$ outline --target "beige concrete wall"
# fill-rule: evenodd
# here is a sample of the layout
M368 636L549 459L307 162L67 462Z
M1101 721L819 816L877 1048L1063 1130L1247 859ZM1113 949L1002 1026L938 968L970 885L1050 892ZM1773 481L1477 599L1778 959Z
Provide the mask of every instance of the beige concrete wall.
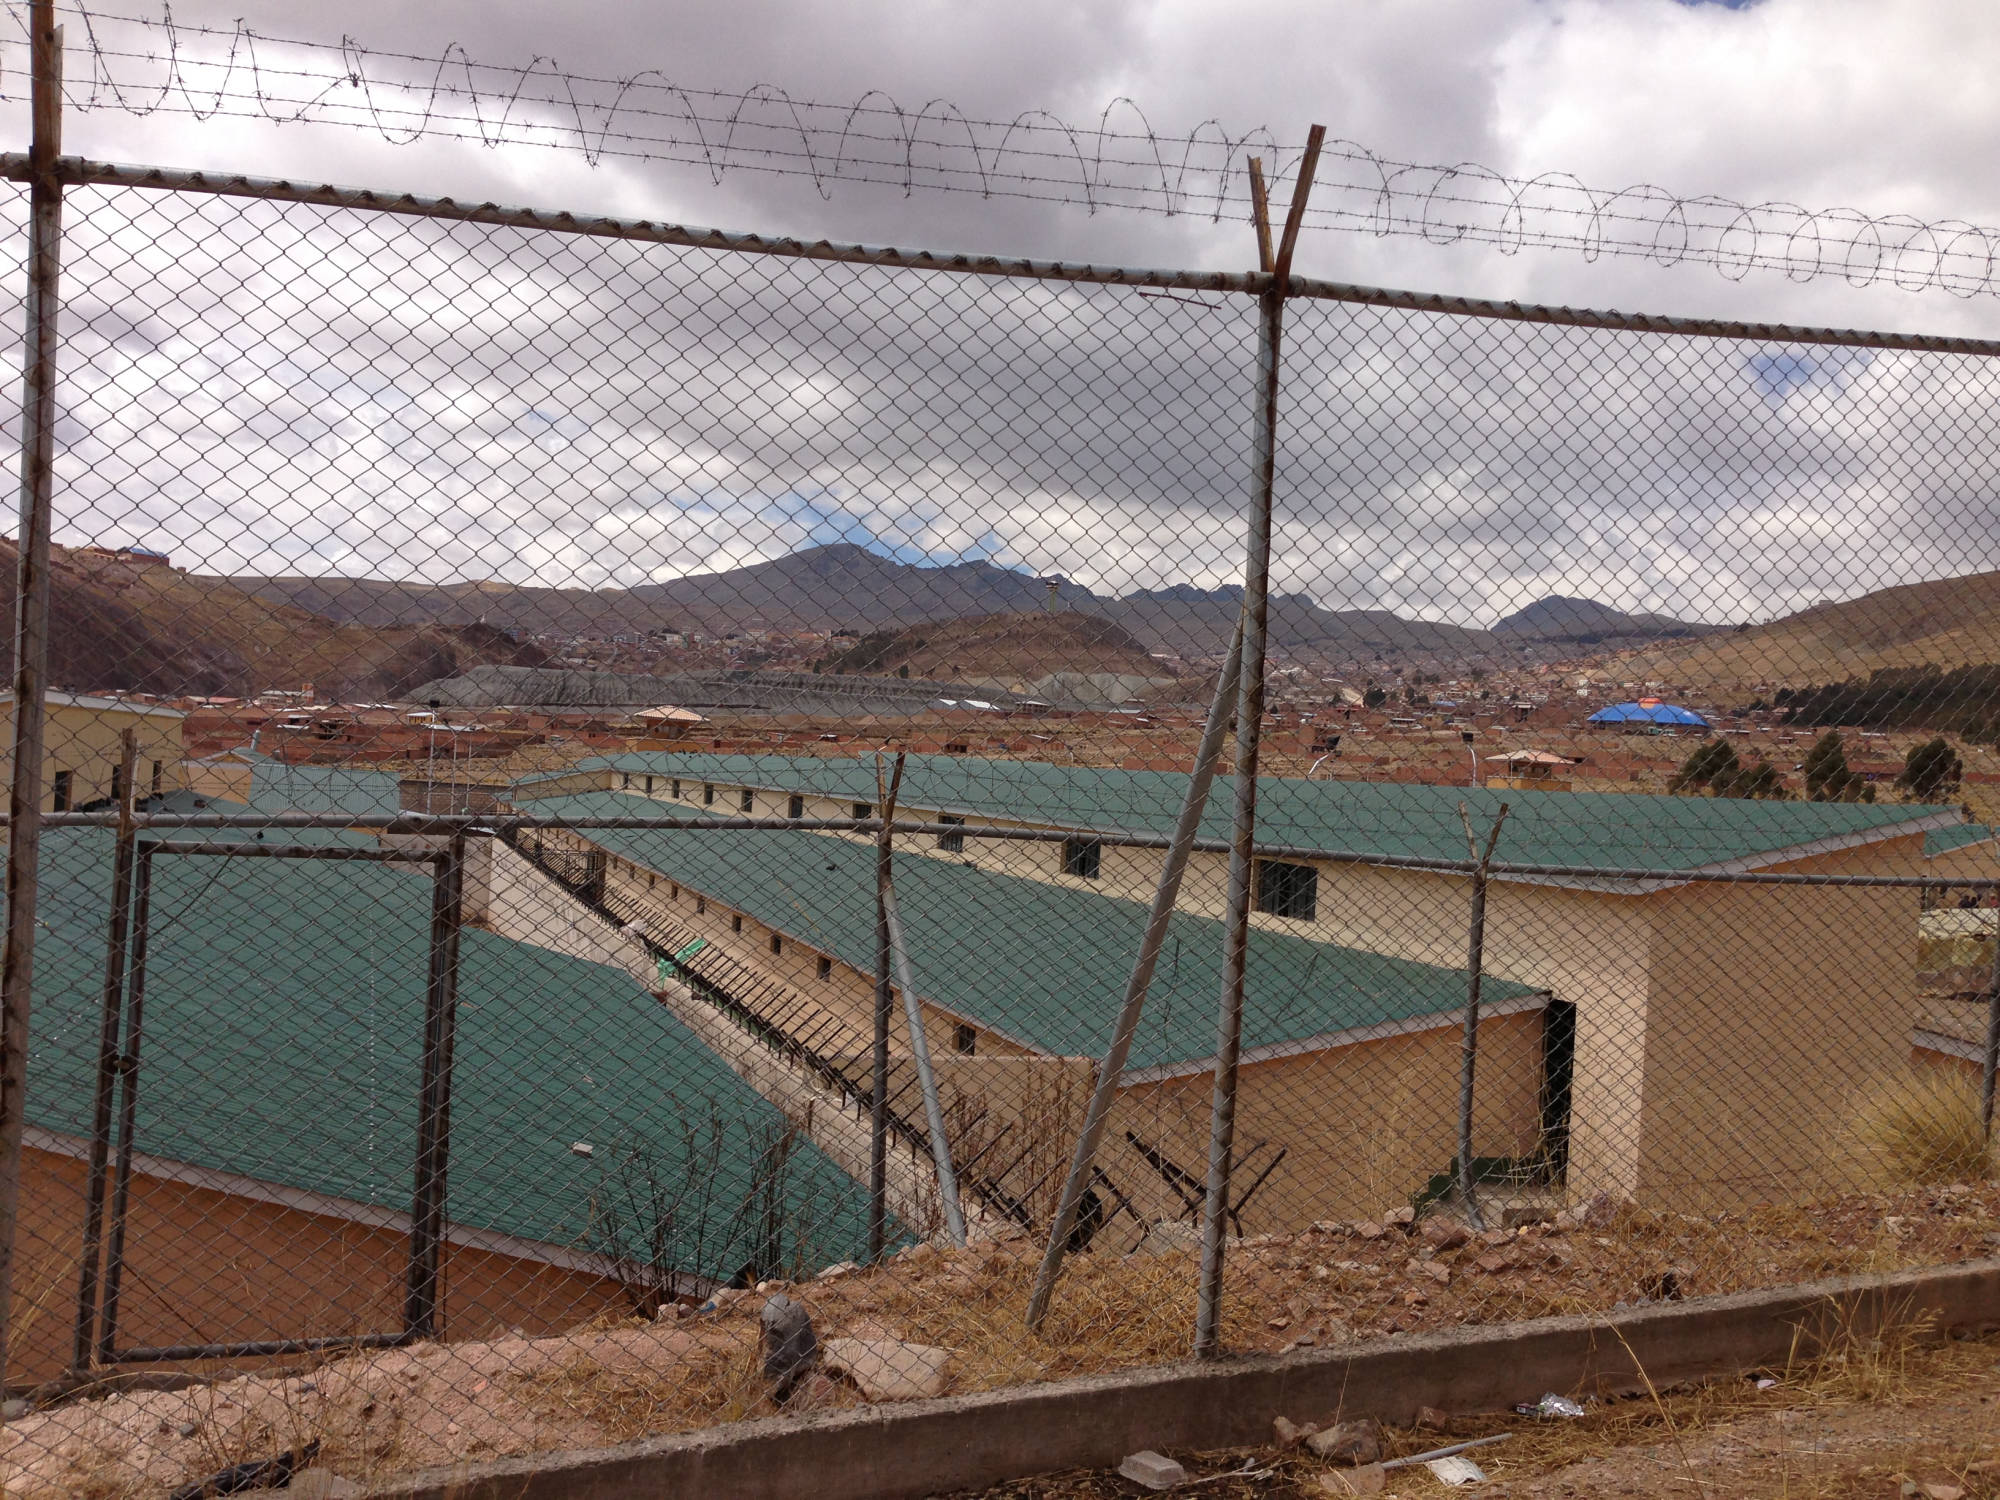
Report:
M1933 857L1922 859L1919 873L1938 879L2000 879L2000 841L1988 839L1955 848ZM1943 904L1955 905L1957 892Z
M138 752L137 791L142 797L155 791L156 769L158 789L163 792L187 789L188 782L184 764L183 719L179 715L114 708L102 709L52 703L48 707L43 774L43 810L53 810L56 774L69 772L71 809L113 797L113 778L121 761L121 735L127 728L135 731ZM0 704L0 781L12 779L13 703Z
M408 1245L404 1230L143 1175L134 1175L127 1236L128 1271L121 1295L119 1342L124 1347L398 1331ZM13 1311L6 1381L11 1386L53 1378L68 1363L79 1265L86 1162L70 1155L28 1148L24 1153ZM446 1338L492 1338L517 1327L534 1336L563 1332L622 1304L618 1284L594 1272L447 1242L442 1254Z
M248 761L223 759L186 762L188 789L199 797L247 803L254 786L254 768Z
M1791 1096L1799 1107L1777 1133L1754 1192L1771 1193L1812 1185L1804 1161L1827 1106L1880 1058L1881 1040L1912 994L1915 894L1770 888L1710 886L1646 894L1498 880L1489 889L1485 963L1488 974L1545 989L1578 1007L1569 1188L1573 1193L1662 1191L1721 1169L1705 1165L1695 1138L1727 1129L1679 1117L1687 1105L1703 1120L1754 1122ZM1464 878L1357 865L1320 863L1318 913L1310 923L1255 914L1259 927L1452 968L1465 964L1470 890ZM945 854L930 839L900 841L902 852L971 862L985 869L1132 900L1149 900L1164 856L1157 850L1105 848L1097 881L1063 875L1060 844L967 840L963 854ZM1824 857L1810 868L1849 873L1946 874L1947 864L1921 860L1921 836L1892 839ZM1848 1036L1853 1059L1835 1061L1769 1040L1799 1027L1816 993L1839 1007L1833 1023ZM1227 856L1197 853L1191 860L1179 902L1183 910L1219 918L1226 901ZM1703 1053L1703 1013L1736 1017L1735 1028L1761 1039L1734 1061ZM1996 873L1990 846L1948 860L1951 873ZM848 817L847 802L807 796L806 817ZM757 815L785 816L786 795L757 793ZM738 786L716 782L716 811L738 811ZM702 782L683 781L681 802L701 807ZM1655 1004L1669 1008L1659 1037L1653 1036ZM932 817L936 810L906 804L909 817ZM672 786L662 777L653 795L669 799ZM1826 993L1831 974L1839 974L1838 996ZM1782 1071L1759 1077L1759 1063Z
M1696 885L1665 893L1651 901L1654 929L1640 1188L1646 1200L1693 1207L1755 1201L1862 1186L1843 1180L1837 1145L1843 1123L1870 1089L1905 1075L1917 1007L1915 925L1919 894L1913 889ZM1834 874L1876 869L1896 851L1852 851L1786 868Z
M1245 1233L1296 1231L1317 1220L1372 1217L1408 1202L1455 1157L1462 1029L1448 1026L1327 1051L1246 1065L1241 1069L1236 1141L1239 1190L1284 1147L1288 1155L1251 1201L1242 1225ZM1119 1096L1107 1130L1103 1167L1149 1218L1184 1219L1184 1205L1126 1136L1129 1130L1197 1179L1206 1171L1213 1076L1207 1072L1126 1088ZM1539 1011L1482 1020L1473 1147L1476 1155L1525 1155L1538 1145L1543 1021ZM1128 1249L1133 1230L1122 1220L1112 1248Z

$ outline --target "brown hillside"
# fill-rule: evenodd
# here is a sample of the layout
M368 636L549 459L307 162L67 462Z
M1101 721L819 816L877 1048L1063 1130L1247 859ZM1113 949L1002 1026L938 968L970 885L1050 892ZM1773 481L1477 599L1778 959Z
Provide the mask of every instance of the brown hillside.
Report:
M412 686L480 664L541 665L543 654L484 627L377 628L337 624L299 608L273 604L224 579L184 573L163 564L83 549L52 548L50 684L73 690L111 689L162 694L242 694L312 682L322 698L394 697ZM0 539L0 610L13 611L18 551L12 539ZM11 671L11 641L0 645L0 661Z
M1632 671L1680 684L1746 693L1759 685L1806 686L1862 677L1877 669L1926 666L1949 668L2000 662L2000 571L1895 587L1843 602L1819 605L1767 624L1643 651L1625 659Z
M1032 679L1052 673L1108 673L1144 677L1165 677L1174 675L1123 627L1100 617L1071 612L991 614L919 625L902 630L869 635L828 666L836 672L886 674L907 666L910 676L935 680Z

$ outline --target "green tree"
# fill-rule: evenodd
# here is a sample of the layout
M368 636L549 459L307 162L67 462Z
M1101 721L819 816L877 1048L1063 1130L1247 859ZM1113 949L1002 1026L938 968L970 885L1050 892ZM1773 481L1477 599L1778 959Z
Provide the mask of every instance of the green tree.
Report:
M1718 776L1713 793L1717 796L1770 800L1785 800L1788 794L1784 787L1781 772L1766 759L1760 758L1754 763L1741 766L1726 779Z
M1908 793L1911 800L1919 802L1939 802L1957 796L1964 770L1962 759L1945 738L1940 736L1910 749L1897 785Z
M1815 801L1873 801L1873 794L1861 777L1851 770L1846 759L1843 739L1839 731L1829 729L1814 745L1807 755L1802 767L1809 799Z
M1713 788L1719 778L1733 778L1741 768L1735 751L1727 741L1718 737L1706 740L1692 752L1668 784L1669 793L1698 795Z

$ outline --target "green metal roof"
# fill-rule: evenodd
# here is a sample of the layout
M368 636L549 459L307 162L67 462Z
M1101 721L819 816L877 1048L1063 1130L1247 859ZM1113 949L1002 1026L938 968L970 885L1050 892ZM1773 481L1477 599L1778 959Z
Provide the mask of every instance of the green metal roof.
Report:
M923 855L906 855L896 862L896 890L917 987L926 999L1036 1047L1063 1055L1100 1055L1106 1044L1147 916L1138 903ZM664 830L588 830L583 836L868 973L875 966L875 849L851 839L807 833ZM1462 972L1259 929L1251 935L1243 1045L1254 1048L1453 1010L1464 1005L1468 981ZM1175 914L1130 1061L1135 1068L1186 1062L1214 1055L1224 927L1218 920ZM600 791L535 801L536 814L615 817L656 813L659 803ZM1483 993L1496 1003L1537 994L1529 987L1488 978Z
M137 1147L163 1157L406 1212L410 1203L430 907L428 870L282 860L163 856L155 860ZM677 1267L725 1279L750 1257L755 1226L741 1210L752 1193L757 1152L782 1122L778 1114L623 973L469 929L463 933L448 1210L450 1221L584 1250L591 1192L617 1180L621 1148L643 1147L665 1189L707 1198L708 1222L698 1232L690 1196L674 1244ZM98 1033L112 842L102 830L45 831L27 1112L34 1126L88 1136ZM808 1143L798 1143L787 1181L794 1254L808 1269L853 1255L865 1242L866 1194ZM137 1260L169 1251L140 1242ZM595 1147L589 1158L571 1153L579 1140Z
M1972 823L1965 823L1955 826L1931 831L1926 835L1923 853L1928 859L1958 848L1994 837L1996 831L1992 826Z
M260 755L254 760L249 805L256 812L342 813L360 815L393 815L400 810L400 781L395 775L346 767L290 764Z
M1258 842L1378 856L1464 860L1468 851L1457 808L1463 801L1477 829L1489 826L1503 800L1511 809L1496 857L1507 862L1665 871L1762 860L1828 843L1917 833L1963 816L1954 808L1900 804L1823 803L1535 790L1524 792L1357 781L1262 778L1258 798ZM901 796L907 806L1045 824L1163 835L1171 832L1188 782L1185 773L1110 769L944 755L910 755ZM874 801L875 760L669 752L634 752L580 762L581 766ZM1201 825L1204 837L1227 839L1233 778L1219 777Z

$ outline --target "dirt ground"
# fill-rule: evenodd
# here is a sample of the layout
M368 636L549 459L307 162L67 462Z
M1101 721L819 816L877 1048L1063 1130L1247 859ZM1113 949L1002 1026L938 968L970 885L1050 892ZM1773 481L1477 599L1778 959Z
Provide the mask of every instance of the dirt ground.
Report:
M321 1464L361 1481L423 1467L613 1443L778 1413L758 1365L759 1292L723 1293L712 1312L678 1309L658 1322L611 1317L562 1335L334 1354L288 1371L210 1372L214 1381L179 1390L45 1398L0 1429L0 1482L9 1499L84 1495L100 1500L148 1495L240 1462L318 1441ZM1693 1297L1852 1273L1969 1261L1992 1254L2000 1234L2000 1184L1984 1182L1696 1219L1593 1201L1549 1223L1478 1234L1449 1220L1323 1224L1299 1235L1255 1237L1233 1244L1225 1281L1223 1340L1230 1351L1274 1353L1554 1314L1603 1313L1647 1299ZM916 1246L879 1267L761 1288L796 1298L821 1336L920 1346L940 1363L926 1394L976 1391L1171 1361L1185 1356L1194 1300L1195 1258L1190 1252L1077 1256L1041 1329L1028 1330L1022 1316L1041 1247L1025 1238L950 1252ZM1491 1468L1502 1476L1553 1442L1611 1430L1644 1445L1670 1436L1629 1401L1585 1421L1498 1447ZM871 1397L853 1384L818 1377L782 1409L793 1413L856 1406ZM1814 1393L1862 1388L1885 1363L1879 1351L1856 1364L1813 1375ZM1695 1410L1753 1418L1767 1398L1746 1387L1724 1402L1704 1395ZM1127 1494L1117 1487L1007 1491L1021 1496ZM1260 1491L1207 1485L1202 1494L1289 1494L1279 1473ZM1993 1349L1959 1374L1991 1376Z
M1515 1500L1569 1500L1573 1497L1639 1497L1661 1500L1996 1500L2000 1489L2000 1345L1991 1340L1933 1346L1910 1338L1877 1343L1779 1377L1769 1390L1746 1379L1592 1405L1581 1419L1547 1421L1515 1414L1454 1417L1441 1429L1385 1433L1384 1452L1393 1458L1500 1431L1515 1436L1469 1454L1490 1477L1487 1484L1454 1490L1419 1466L1388 1471L1384 1496L1421 1500L1456 1494ZM1214 1480L1182 1492L1218 1500L1327 1495L1320 1478L1337 1468L1302 1454L1251 1449L1216 1453L1172 1453L1197 1480L1253 1466L1256 1477ZM1101 1500L1154 1493L1108 1472L1074 1472L957 1494L948 1500Z

